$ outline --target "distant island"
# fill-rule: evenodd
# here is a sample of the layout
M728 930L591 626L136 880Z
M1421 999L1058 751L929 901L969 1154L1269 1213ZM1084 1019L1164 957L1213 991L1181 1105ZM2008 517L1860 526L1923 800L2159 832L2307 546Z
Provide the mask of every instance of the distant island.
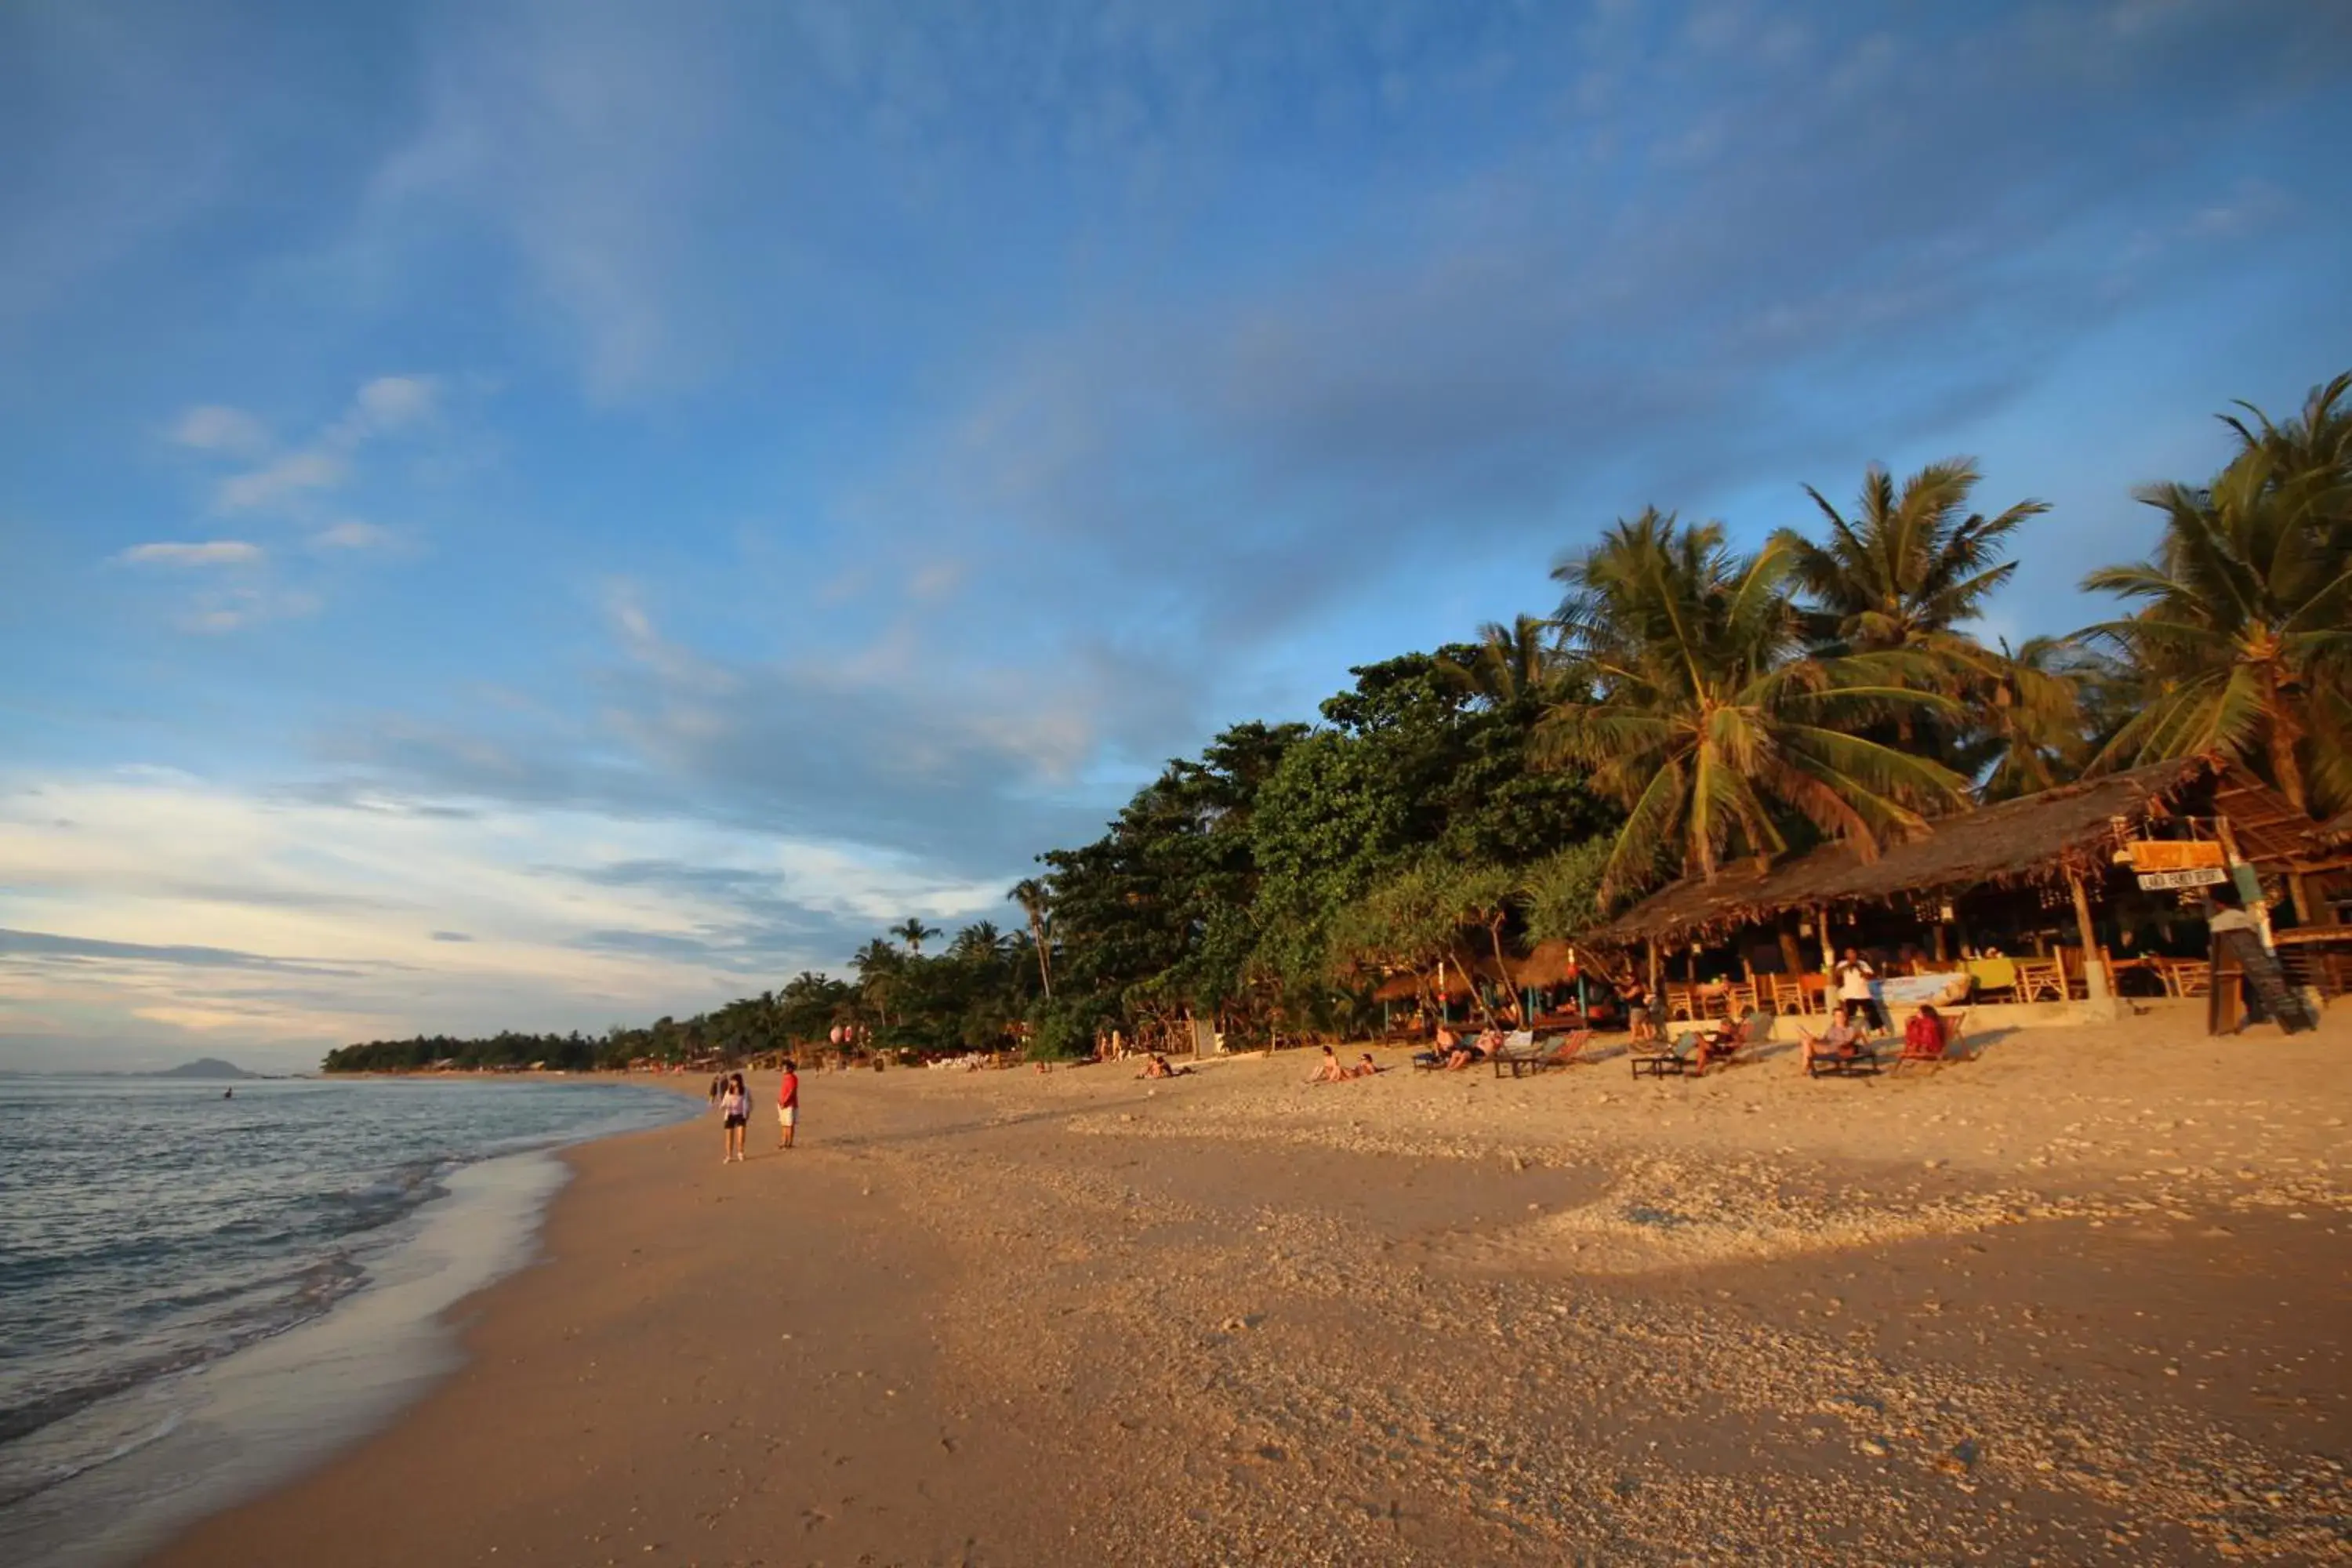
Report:
M262 1075L248 1071L225 1060L206 1058L143 1076L163 1079L184 1079L242 1080L261 1079Z

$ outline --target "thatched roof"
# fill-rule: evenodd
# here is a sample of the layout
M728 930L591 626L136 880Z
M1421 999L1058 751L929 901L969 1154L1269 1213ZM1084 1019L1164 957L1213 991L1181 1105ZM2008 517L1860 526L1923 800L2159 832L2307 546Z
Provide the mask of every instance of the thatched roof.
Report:
M1447 963L1444 973L1445 995L1452 1000L1469 995L1472 977L1486 984L1503 984L1513 989L1557 985L1574 976L1576 971L1575 950L1563 941L1538 943L1526 958L1508 958L1499 973L1491 956L1473 954L1471 970L1466 973L1458 963ZM1376 1001L1393 1002L1417 999L1421 994L1421 979L1408 971L1385 977L1372 994Z
M2310 816L2295 807L2286 797L2242 771L2223 768L2216 777L2212 798L2215 811L2226 817L2240 854L2254 862L2289 862L2309 855L2314 831L2319 831Z
M1712 883L1696 878L1673 885L1634 907L1586 940L1593 944L1624 946L1653 938L1717 935L1793 911L1829 905L1958 892L1975 887L2057 879L2069 868L2104 876L2112 852L2116 818L2134 826L2166 812L2168 801L2210 771L2202 762L2172 762L2088 780L1937 821L1929 836L1887 847L1875 861L1865 861L1846 845L1828 845L1760 872L1746 860L1721 870Z
M1574 977L1577 972L1575 951L1568 942L1556 941L1538 943L1526 958L1513 961L1510 967L1515 984L1519 988L1547 987L1559 984Z

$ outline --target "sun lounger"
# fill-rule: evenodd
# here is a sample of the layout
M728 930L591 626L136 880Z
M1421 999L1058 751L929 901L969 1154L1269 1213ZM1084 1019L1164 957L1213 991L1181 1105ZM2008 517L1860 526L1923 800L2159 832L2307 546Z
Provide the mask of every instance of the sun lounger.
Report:
M1580 1052L1593 1038L1591 1029L1578 1029L1547 1038L1531 1033L1525 1033L1526 1046L1518 1045L1523 1036L1515 1034L1492 1058L1496 1077L1506 1074L1516 1079L1525 1073L1576 1065Z
M1809 1077L1835 1076L1875 1076L1881 1069L1878 1053L1871 1039L1857 1040L1846 1052L1808 1055L1805 1068Z
M1633 1055L1629 1058L1633 1078L1648 1077L1682 1076L1695 1060L1699 1038L1696 1033L1685 1031L1676 1037L1672 1044L1656 1052Z
M1743 1016L1739 1023L1719 1047L1709 1053L1709 1067L1732 1065L1752 1059L1748 1053L1750 1048L1769 1037L1776 1016L1752 1008Z
M1927 1065L1938 1068L1947 1062L1966 1059L1962 1053L1966 1011L1946 1014L1941 1016L1941 1041L1934 1046L1915 1046L1906 1039L1903 1050L1891 1066L1890 1070L1898 1072L1906 1066Z

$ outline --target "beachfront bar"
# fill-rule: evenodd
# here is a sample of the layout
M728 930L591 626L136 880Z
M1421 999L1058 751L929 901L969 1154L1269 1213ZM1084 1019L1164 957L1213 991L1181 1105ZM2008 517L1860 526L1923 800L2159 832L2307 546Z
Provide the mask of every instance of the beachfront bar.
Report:
M1663 889L1586 939L1591 947L1617 952L1646 976L1672 1018L1735 1016L1752 1005L1787 1016L1820 1013L1833 1004L1832 971L1849 948L1870 963L1891 1010L1925 1002L1971 1007L1976 1027L2095 1022L2116 1018L2129 996L2200 998L2212 993L2207 900L2213 891L2255 896L2265 921L2277 919L2279 950L2305 949L2315 961L2290 967L2290 980L2328 996L2343 994L2346 879L2352 854L2332 851L2313 834L2325 831L2258 780L2205 762L2171 762L2089 780L1935 822L1930 832L1866 859L1845 844L1824 846L1764 868L1745 862Z

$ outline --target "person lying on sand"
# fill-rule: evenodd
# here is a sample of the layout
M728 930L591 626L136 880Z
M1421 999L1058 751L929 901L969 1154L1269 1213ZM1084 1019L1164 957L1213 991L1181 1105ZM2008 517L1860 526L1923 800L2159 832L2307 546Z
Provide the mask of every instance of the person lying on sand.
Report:
M1144 1068L1135 1076L1140 1079L1171 1079L1190 1074L1192 1070L1189 1066L1180 1068L1172 1067L1163 1054L1152 1053L1148 1058Z
M1802 1048L1800 1062L1801 1071L1809 1071L1809 1063L1817 1058L1852 1058L1864 1038L1863 1032L1850 1022L1846 1007L1841 1005L1833 1012L1831 1023L1822 1034L1817 1036L1801 1026L1799 1031Z
M1362 1054L1358 1064L1349 1070L1349 1076L1355 1078L1364 1078L1376 1075L1384 1069L1376 1063L1370 1053L1366 1052Z

